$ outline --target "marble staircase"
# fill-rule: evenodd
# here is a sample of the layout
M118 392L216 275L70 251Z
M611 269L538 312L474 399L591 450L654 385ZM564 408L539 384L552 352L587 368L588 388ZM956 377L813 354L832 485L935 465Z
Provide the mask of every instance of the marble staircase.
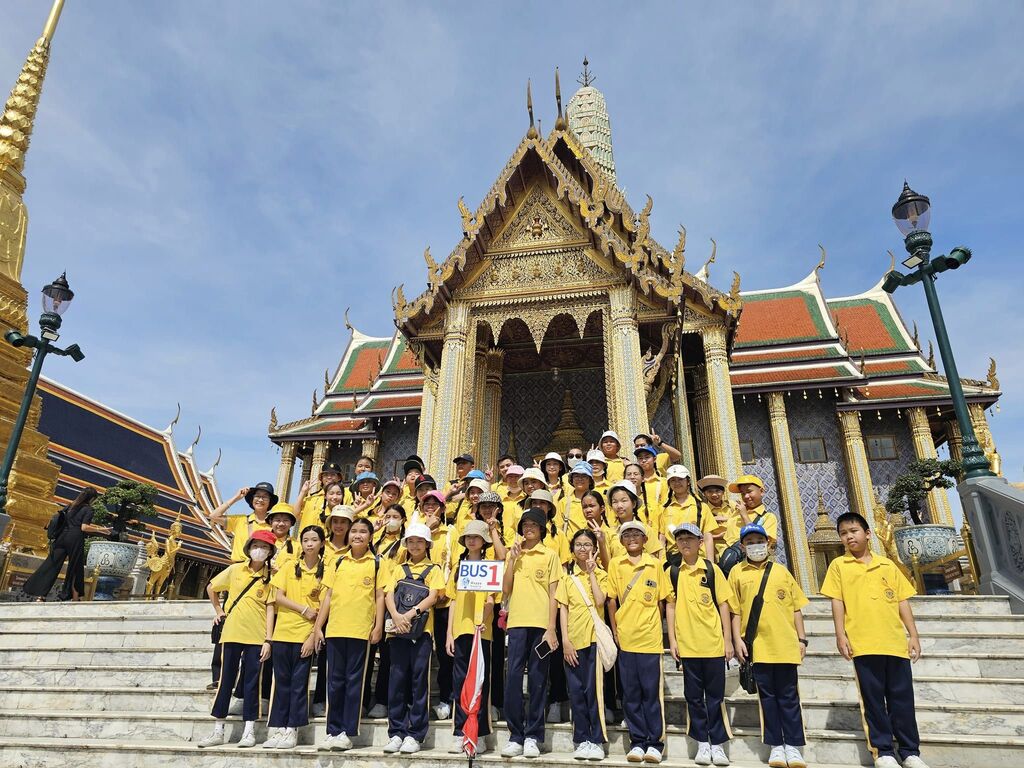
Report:
M387 740L386 721L364 720L356 750L346 753L316 752L325 732L322 717L300 732L300 746L294 751L240 750L233 746L201 751L193 743L209 733L209 605L196 600L167 603L0 603L0 765L13 768L75 765L84 768L119 768L153 763L219 767L239 763L280 766L404 765L428 767L460 761L447 753L451 723L433 725L426 750L409 757L385 757L379 749ZM994 597L916 598L913 603L925 654L914 670L923 755L933 768L963 768L991 764L1024 765L1024 616L1011 616L1007 600ZM805 757L815 766L869 765L851 665L835 652L827 600L814 599L805 613L810 649L801 673L801 691L808 742ZM736 768L765 764L766 751L760 744L756 698L743 692L731 674L727 701L734 737L729 750ZM692 765L693 746L686 738L681 675L666 661L667 765ZM570 724L548 725L548 749L536 763L543 767L573 764ZM610 725L610 765L624 766L625 732ZM495 765L502 762L493 751L476 762ZM242 724L232 718L227 729L236 740ZM505 743L505 731L498 725L498 747ZM262 722L257 727L258 741L266 736Z

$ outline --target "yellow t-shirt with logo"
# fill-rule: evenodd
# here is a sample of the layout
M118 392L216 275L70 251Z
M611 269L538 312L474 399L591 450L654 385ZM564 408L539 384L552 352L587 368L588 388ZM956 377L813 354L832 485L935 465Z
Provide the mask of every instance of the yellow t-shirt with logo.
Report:
M685 502L681 503L674 497L664 506L663 517L664 532L666 537L666 553L676 553L677 549L673 532L675 528L684 523L697 524L698 503L695 497L691 493ZM717 525L713 515L706 504L701 503L699 528L703 534L712 532Z
M807 605L809 601L790 572L779 563L773 563L764 594L764 602L753 644L754 663L774 663L801 664L800 648L793 614ZM760 585L767 560L759 564L744 561L730 571L728 581L734 595L734 602L731 606L733 612L741 615L741 635L745 632L752 604Z
M712 564L716 603L713 601L709 583L709 576L704 557L699 557L693 566L681 562L675 596L675 625L673 629L676 638L678 655L683 658L712 658L723 657L725 652L723 629L719 606L733 601L733 594L728 581L718 566ZM731 631L729 627L725 627L725 631Z
M514 575L513 587L506 599L506 605L508 612L508 628L529 627L548 629L550 616L549 585L558 583L562 573L562 566L557 554L543 545L539 544L529 549L525 549L515 563L511 564L511 555L506 563L506 569L511 568Z
M270 565L272 572L276 572L294 562L301 554L301 546L295 539L285 536L275 542L275 554L271 557Z
M226 521L226 531L232 535L232 547L231 558L233 562L247 563L249 559L244 551L244 547L252 533L259 530L272 530L268 522L259 522L253 512L247 515L230 515Z
M458 568L453 566L445 591L447 597L451 599L450 610L454 618L452 620L453 638L474 634L477 625L482 623L481 640L492 640L493 634L493 622L483 623L483 612L489 597L493 598L493 603L499 603L501 596L500 591L491 593L459 590L457 584Z
M273 599L282 594L290 600L311 609L306 613L309 618L304 618L300 613L278 604L276 608L276 617L273 638L274 642L303 643L311 633L324 589L316 574L320 566L319 562L310 569L302 559L298 562L300 575L296 578L294 561L289 567L280 570L272 577L271 584L275 589ZM333 563L324 561L324 574L328 567L333 567Z
M906 630L899 615L899 603L916 595L916 591L893 561L883 556L872 554L870 563L864 563L847 553L831 562L821 589L821 595L842 601L845 605L845 630L854 656L869 655L884 655L909 658Z
M568 609L567 622L569 633L569 640L577 650L586 648L595 642L595 627L590 609L573 580L573 576L567 572L562 575L556 594L556 602ZM574 574L582 586L588 600L600 614L602 606L595 604L590 574L577 571ZM604 569L597 567L593 573L601 590L607 597L608 587L608 575Z
M298 532L300 532L310 525L316 525L324 528L326 523L322 521L321 516L330 515L331 509L327 507L325 492L321 490L316 493L310 495L305 498L299 517Z
M626 555L626 550L618 535L618 530L619 526L610 527L610 534L607 538L610 559L613 560ZM657 531L652 530L650 526L645 526L648 530L647 540L644 551L659 560L663 560L663 548L660 540L657 535Z
M662 654L663 649L660 601L672 599L672 588L660 561L645 552L635 564L626 554L613 559L608 570L609 596L617 600L616 621L620 648L625 652ZM640 574L630 589L629 584L638 573Z
M759 517L763 518L759 524L765 529L767 535L772 542L776 541L778 537L778 518L772 513L767 511L763 504L751 510L745 510L747 517L751 524L755 523Z
M721 533L720 537L715 537L716 560L721 557L724 550L733 544L739 541L739 535L742 525L738 511L730 502L726 502L720 507L712 507L707 504L701 514L708 514L714 521L714 528L711 532L716 536ZM720 516L729 518L725 523L719 523L716 518Z
M627 463L620 456L612 459L605 457L606 464L605 476L611 485L624 478L625 465Z
M373 628L376 610L376 588L382 588L389 576L390 563L382 560L378 565L373 554L368 550L360 557L354 557L350 552L340 558L335 567L325 569L322 583L325 588L331 590L330 603L330 612L324 633L326 637L339 637L368 639Z
M414 564L410 562L394 563L389 570L389 576L383 586L385 594L394 593L398 582L406 578L405 568L409 569L411 577L418 577L429 567L429 571L423 581L424 586L431 590L436 590L441 594L445 588L445 583L440 566L425 558L418 563ZM434 614L433 607L428 612L428 616L425 627L425 633L432 634Z
M266 604L270 601L272 591L269 581L263 581L269 574L266 570L252 571L246 563L233 563L216 575L210 583L215 592L228 592L221 608L227 613L222 626L221 643L237 643L251 645L262 645L267 636ZM254 579L258 579L252 586L248 586Z

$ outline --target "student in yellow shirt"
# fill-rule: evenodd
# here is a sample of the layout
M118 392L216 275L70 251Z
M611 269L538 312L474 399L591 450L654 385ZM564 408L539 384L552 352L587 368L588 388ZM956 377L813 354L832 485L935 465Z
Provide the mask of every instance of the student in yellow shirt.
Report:
M557 555L542 545L548 522L545 513L535 508L528 508L521 516L518 533L523 539L513 544L509 551L503 582L503 594L507 596L507 632L508 648L507 683L504 694L504 713L510 734L508 743L502 751L502 757L539 757L545 729L544 715L545 693L551 655L559 647L555 631L556 607L555 596L562 570ZM529 709L525 712L522 693L524 674L526 678L529 697Z
M455 531L455 525L446 524L447 517L446 508L454 505L447 501L445 495L439 491L433 490L426 493L421 503L421 520L431 530L432 542L430 557L442 570L442 579L446 580L450 572L458 541ZM448 720L451 716L452 694L452 661L444 650L444 633L438 633L434 638L438 667L438 680L439 700L433 709L434 717L439 720ZM447 626L449 606L449 598L442 593L433 607L434 620L441 626Z
M423 522L421 512L422 502L428 492L438 489L435 479L431 475L423 474L418 478L415 488L415 496L411 503L408 499L401 503L406 510L407 514L407 519L412 522Z
M410 455L406 459L403 465L404 481L403 479L401 498L398 502L407 508L407 512L411 514L416 500L416 486L419 479L425 472L425 464L419 456L415 455Z
M705 556L714 562L715 553L712 532L717 524L713 517L699 498L691 493L691 477L688 469L684 465L675 464L668 468L666 481L670 489L670 495L663 506L663 525L668 534L666 546L666 555L674 560L678 553L672 533L683 523L694 523L702 532L703 544Z
M497 477L493 479L491 490L497 493L501 494L506 483L506 474L508 469L516 464L515 458L508 454L505 454L498 458L496 465Z
M299 548L294 540L290 535L291 530L297 521L292 506L285 502L278 502L269 512L267 520L275 537L275 552L272 556L270 563L271 572L275 573L297 557Z
M570 487L558 504L561 509L561 515L560 526L567 537L572 537L577 531L586 527L581 502L583 495L594 488L595 484L592 467L588 462L578 461L572 468L568 476Z
M626 464L631 463L620 457L619 453L622 446L621 441L615 431L607 430L600 437L598 447L604 455L606 463L606 477L612 484L625 478L624 472Z
M269 559L274 543L274 535L265 529L253 532L243 547L247 563L233 563L214 577L206 590L215 611L215 624L220 626L220 643L223 647L221 676L211 714L216 720L212 735L199 743L199 747L219 746L225 743L225 724L234 682L240 670L244 696L243 731L238 747L251 747L255 745L254 723L259 716L259 685L261 664L270 657L272 621L268 616L266 606L271 597ZM227 591L226 610L222 607L219 593Z
M373 645L369 650L368 673L364 681L363 703L369 718L382 718L387 716L389 699L390 681L390 644L382 642ZM398 504L394 504L385 510L378 523L380 527L373 541L373 549L378 559L390 565L403 559L405 554L404 541L406 529L405 508ZM376 677L371 673L376 665Z
M911 664L921 657L921 645L909 600L917 592L896 565L886 557L871 553L870 530L866 520L854 511L839 515L836 529L848 552L832 561L821 589L823 595L831 598L837 648L844 659L853 660L869 746L877 768L897 768L896 751L904 768L928 768L920 756L920 740L916 718Z
M452 601L448 614L445 649L453 660L454 718L454 740L448 752L459 755L464 751L463 730L467 716L460 703L461 693L467 675L475 632L480 631L482 653L485 661L480 703L477 718L478 742L477 755L487 751L483 737L491 734L491 684L493 649L492 643L494 610L495 602L500 599L500 592L478 592L458 589L458 576L460 564L477 562L487 559L487 547L496 543L493 539L494 530L481 520L470 520L458 541L463 550L452 572L445 591Z
M557 498L564 493L565 487L563 480L567 468L565 462L559 453L555 452L548 452L540 462L540 468L544 476L547 489Z
M715 549L715 562L717 563L723 552L730 546L737 543L739 539L739 532L742 524L738 512L725 494L728 483L725 478L715 475L706 475L697 482L697 486L707 505L709 514L713 516L715 521L715 527L712 533Z
M552 494L546 489L542 488L534 491L524 503L530 507L542 510L547 518L546 534L542 544L555 553L562 564L568 562L570 558L568 543L563 527L558 524L558 515Z
M387 564L381 565L373 553L370 542L373 531L370 522L361 518L353 522L349 534L350 552L339 559L333 569L325 569L322 583L325 589L312 634L303 645L302 654L308 657L326 643L328 659L328 690L327 735L322 748L329 750L346 750L352 747L351 737L358 734L361 697L369 647L380 642L383 630L384 597L383 584L388 575Z
M578 745L572 757L582 760L602 760L605 756L603 745L607 740L603 715L603 670L597 651L593 610L600 614L603 608L608 587L607 573L597 564L597 538L590 529L581 529L574 534L571 543L573 559L568 565L556 592L568 689L573 715L573 741Z
M642 483L637 486L645 507L660 508L669 500L669 486L667 480L658 474L656 465L657 451L651 446L643 446L634 450L634 456L642 471ZM659 531L659 536L666 536L666 531Z
M759 525L765 529L770 548L774 548L776 542L778 538L778 518L772 513L766 510L763 503L764 483L760 478L754 475L743 475L729 485L729 492L740 494L742 502L738 510L742 526L753 524Z
M495 558L503 561L507 553L504 540L503 505L499 495L490 491L481 494L474 508L474 520L482 522L487 526L490 537L488 543L493 543ZM457 540L462 543L462 536Z
M344 503L351 498L341 483L342 475L341 467L336 462L327 462L323 466L317 478L306 480L300 487L295 503L301 529L314 524L322 525L324 519L334 505ZM328 499L329 487L336 484L340 484L342 497L338 498L336 494Z
M701 558L705 533L692 522L684 522L675 528L673 537L681 557L680 563L668 569L676 600L666 604L666 622L668 627L670 651L677 664L682 663L688 724L688 734L698 745L695 761L697 765L727 766L730 762L722 746L731 738L724 705L726 663L734 657L731 628L730 602L734 599L726 577L710 558Z
M616 537L613 530L609 524L606 516L605 499L603 495L595 489L585 493L581 501L586 530L590 530L594 535L597 542L597 552L598 562L602 569L606 569L610 559L610 541Z
M380 527L374 538L373 544L374 550L379 558L393 560L397 559L401 551L406 524L406 516L405 509L399 504L395 504L384 510L380 520Z
M390 620L386 624L391 666L388 695L388 731L390 739L383 749L385 753L411 754L419 751L428 731L429 721L429 672L434 630L432 607L445 586L440 569L427 557L432 537L427 525L415 523L409 526L403 539L406 554L402 561L393 565L385 585L385 605ZM425 588L425 594L403 593L403 584Z
M610 622L619 645L618 667L622 688L622 703L630 738L630 748L626 756L629 762L661 763L664 746L665 724L663 705L662 642L662 604L673 597L667 575L659 560L645 552L648 535L644 525L634 520L620 526L618 534L625 553L612 559L609 570Z
M395 504L401 504L402 488L402 484L396 479L385 481L381 486L379 498L379 502L376 506L377 511L385 509Z
M231 561L236 562L249 562L244 549L252 533L258 530L270 530L270 525L267 519L268 511L280 501L271 482L260 482L253 486L242 489L233 497L225 502L212 512L209 519L212 524L221 526L232 539ZM227 515L228 509L243 497L252 511L249 515Z
M325 543L324 559L328 566L333 566L339 556L345 554L348 550L348 534L352 523L356 518L354 510L349 506L339 504L332 508L327 520L328 537Z
M629 522L636 521L645 524L645 532L650 530L653 535L645 540L645 551L655 556L660 560L662 556L662 546L660 538L653 534L660 526L660 519L641 518L637 516L644 513L635 487L630 480L621 480L613 484L608 493L608 501L618 526L617 530L621 530L621 526ZM625 554L625 549L618 534L608 542L609 554L612 560Z
M586 457L586 461L591 467L595 490L605 495L611 484L606 475L607 461L603 453L598 449L594 449L587 452Z
M740 539L747 559L733 568L728 578L736 603L732 619L733 641L737 657L743 662L752 659L761 715L762 741L771 747L768 765L774 768L807 768L799 748L805 744L798 686L798 668L806 652L807 641L801 609L809 603L797 581L784 566L770 560L771 545L766 531L759 525L747 525L741 531ZM747 644L748 625L762 582L764 587L759 619L751 643Z
M641 433L635 436L633 441L634 449L646 446L654 447L658 452L656 457L657 473L663 476L667 471L668 466L672 463L677 463L681 461L682 455L676 448L665 442L652 430L650 434Z
M270 710L268 716L268 739L261 745L266 749L291 749L297 745L297 729L309 724L308 688L312 656L301 656L302 646L312 633L314 621L319 610L325 564L323 558L324 535L321 527L314 525L303 529L299 538L303 555L272 576L271 585L274 589L273 603L268 603L268 612L276 612L272 642L272 655L274 683Z

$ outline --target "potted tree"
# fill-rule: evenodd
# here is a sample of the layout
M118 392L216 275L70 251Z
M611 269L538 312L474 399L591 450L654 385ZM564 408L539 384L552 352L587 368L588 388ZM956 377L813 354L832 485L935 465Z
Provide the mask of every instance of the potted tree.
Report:
M898 553L907 565L914 555L922 565L938 560L963 548L953 526L925 522L922 516L922 509L929 492L936 489L944 490L953 487L962 470L960 462L954 460L920 459L909 463L906 472L898 477L890 488L885 506L889 514L905 521L904 525L895 527L894 538Z
M87 542L86 571L91 574L96 567L100 570L94 600L112 600L116 591L132 569L138 553L137 546L125 540L127 531L140 531L146 528L146 519L155 516L154 502L159 492L153 485L129 480L121 480L98 496L92 503L94 524L111 528L111 533L105 537L96 537Z

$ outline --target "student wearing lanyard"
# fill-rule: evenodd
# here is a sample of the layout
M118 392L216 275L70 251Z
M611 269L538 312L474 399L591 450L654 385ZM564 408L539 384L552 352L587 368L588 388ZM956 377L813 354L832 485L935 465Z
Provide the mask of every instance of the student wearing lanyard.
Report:
M564 493L565 489L563 478L566 471L566 464L558 452L548 452L540 462L540 468L544 476L547 489L551 492L554 497L558 498Z
M566 536L571 537L578 531L586 527L581 502L583 495L594 489L595 483L591 466L588 462L578 461L573 466L568 476L570 487L558 504L562 509L562 517L561 524Z
M645 527L645 551L653 555L660 560L662 556L662 548L660 539L656 536L647 538L646 534L648 530L654 531L654 525L660 525L660 518L652 521L648 518L641 518L637 515L643 513L635 487L629 480L621 480L613 484L608 493L608 500L618 526L617 530L621 531L621 525L634 521L643 523ZM608 544L609 554L612 560L623 555L626 551L620 538L617 534Z
M456 539L455 524L449 525L445 522L448 518L446 508L450 503L440 491L433 490L426 493L421 503L420 520L431 530L431 544L430 557L441 569L442 579L446 581L454 554L452 543ZM446 720L450 718L453 693L452 686L452 659L444 650L444 635L438 632L434 638L438 665L437 678L439 697L438 704L432 709L436 720ZM448 626L449 596L443 595L434 603L433 614L438 626Z
M715 527L712 532L715 549L715 562L717 562L724 550L739 540L739 532L742 525L739 514L731 501L727 498L725 493L728 483L725 478L715 475L706 475L697 482L697 486L708 506L708 513L715 518Z
M406 459L403 465L404 480L402 484L402 491L399 503L406 507L407 512L411 514L415 506L416 498L416 486L419 479L425 472L425 464L419 456L415 455L410 455Z
M349 530L356 517L353 507L338 504L332 509L327 521L329 536L325 542L323 558L326 569L332 569L337 565L338 559L349 552L348 539ZM316 653L317 674L313 698L313 717L323 716L326 711L327 662L325 648Z
M605 495L611 484L606 475L607 460L602 452L598 449L587 451L586 460L590 464L594 481L594 489L600 493Z
M744 526L751 524L760 525L765 531L769 541L769 548L774 549L778 534L778 518L772 513L767 511L763 504L764 484L759 477L752 475L745 475L738 478L735 482L730 484L729 491L740 495L742 503L739 509L740 522Z
M662 550L666 549L668 537L664 517L664 505L668 501L670 494L668 481L657 474L655 465L656 451L653 447L645 446L635 450L636 461L640 465L642 473L642 481L636 486L649 520L658 520L657 526L651 522L651 535L658 537Z

